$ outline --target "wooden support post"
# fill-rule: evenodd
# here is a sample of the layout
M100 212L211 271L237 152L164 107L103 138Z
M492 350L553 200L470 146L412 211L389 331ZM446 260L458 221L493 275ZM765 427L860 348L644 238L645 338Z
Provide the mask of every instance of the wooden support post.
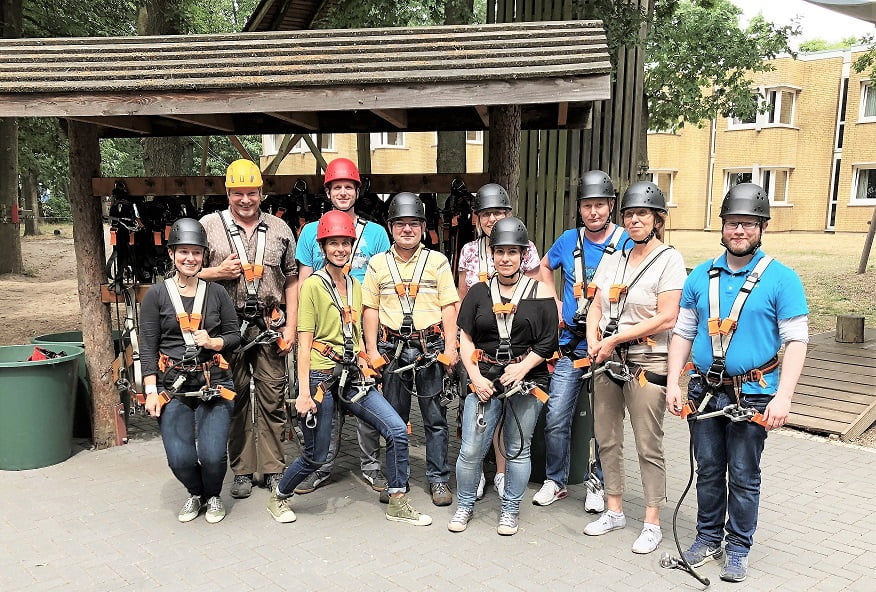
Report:
M504 105L489 107L490 132L489 137L489 165L488 172L491 181L499 184L507 189L514 211L519 212L518 201L519 197L520 165L521 109L520 105Z
M874 235L876 235L876 208L874 208L873 214L870 222L869 223L870 228L868 230L858 267L857 274L864 274L866 271L868 260L874 239Z
M864 343L864 316L860 315L841 315L837 317L835 340L840 343Z
M116 445L118 392L115 387L111 369L115 356L111 332L110 308L101 301L101 284L106 282L104 264L106 260L103 231L101 201L92 197L91 180L100 174L100 154L97 128L93 125L75 121L69 121L70 158L70 198L73 220L74 246L78 270L78 294L80 303L86 363L90 378L93 401L93 440L96 450Z

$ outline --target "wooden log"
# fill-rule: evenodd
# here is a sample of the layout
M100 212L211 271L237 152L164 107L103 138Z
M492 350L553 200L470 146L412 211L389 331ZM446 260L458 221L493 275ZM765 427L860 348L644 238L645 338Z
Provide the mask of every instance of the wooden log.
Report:
M864 317L861 315L838 315L837 319L835 340L840 343L864 343Z

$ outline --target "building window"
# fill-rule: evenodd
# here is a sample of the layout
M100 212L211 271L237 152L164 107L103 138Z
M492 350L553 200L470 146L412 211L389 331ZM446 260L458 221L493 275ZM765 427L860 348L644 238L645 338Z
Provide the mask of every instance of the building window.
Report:
M266 134L262 136L263 147L262 150L263 156L272 156L278 154L278 149L283 136L282 134Z
M648 173L648 180L657 185L661 190L665 196L667 205L672 206L677 205L673 193L674 177L677 171L671 170L650 170Z
M761 186L767 191L771 204L788 204L788 185L790 173L790 169L782 169L778 168L772 169L764 167L761 171Z
M793 125L793 120L796 98L796 91L789 89L782 89L779 88L767 90L767 100L769 105L768 118L768 123L779 125Z
M729 118L728 123L728 128L751 127L755 125L757 117L757 112L745 117L740 117L734 116Z
M483 130L471 130L466 132L466 142L472 144L483 144Z
M725 192L737 185L743 183L752 183L752 173L750 169L746 170L728 171L725 177Z
M876 163L866 165L870 168L860 167L856 167L855 172L854 192L852 202L866 203L871 204L876 203Z
M334 143L334 134L322 134L322 144L321 151L328 151L332 152L335 150ZM309 153L310 149L306 141L302 137L290 151L292 153ZM314 133L310 135L314 143L318 145L318 135Z
M405 143L404 132L384 132L380 133L371 133L371 149L384 148L405 148Z
M862 82L861 103L859 120L876 120L876 91L870 81Z

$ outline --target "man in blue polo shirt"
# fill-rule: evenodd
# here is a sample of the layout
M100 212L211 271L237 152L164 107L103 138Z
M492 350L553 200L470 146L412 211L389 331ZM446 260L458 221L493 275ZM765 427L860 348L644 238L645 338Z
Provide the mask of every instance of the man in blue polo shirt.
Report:
M550 289L554 289L554 271L561 267L563 278L563 296L560 316L565 324L559 339L561 357L555 364L546 411L545 437L546 457L546 481L533 498L534 505L546 506L568 495L566 487L570 470L571 431L574 413L582 386L581 377L586 370L587 346L585 335L586 312L592 295L588 298L587 287L594 275L604 254L621 248L627 236L625 231L611 222L615 201L615 190L610 177L602 171L592 170L582 175L577 189L578 211L583 223L582 227L565 231L556 241L541 261L542 279ZM591 474L585 499L585 511L601 513L604 509L604 499L600 476Z
M325 191L334 209L347 213L353 221L356 231L350 262L349 274L363 284L368 261L373 255L387 251L391 247L386 230L381 226L357 216L354 209L361 185L360 174L355 164L347 158L337 158L328 163L324 179ZM381 492L383 500L388 500L386 493L386 481L381 473L379 458L379 432L367 422L359 421L357 429L362 477L375 491ZM299 286L303 285L304 280L324 265L323 253L316 239L317 222L311 222L304 226L298 240L295 259L299 262ZM298 494L310 493L325 483L330 477L336 452L337 428L334 424L329 455L330 461L312 473L294 491Z
M754 421L731 421L727 415L690 421L697 467L697 533L695 541L682 557L694 568L727 553L720 577L727 582L742 582L747 574L749 554L757 524L761 479L760 461L768 430L784 426L789 414L792 396L804 364L808 340L808 309L802 284L796 273L759 250L770 217L768 197L761 187L750 183L735 185L724 198L721 209L723 255L694 269L684 285L680 312L670 345L668 365L667 405L670 412L679 416L684 406L678 379L692 351L694 367L688 388L689 412L708 413L736 404L744 411L763 414ZM777 355L783 344L785 351L780 373Z

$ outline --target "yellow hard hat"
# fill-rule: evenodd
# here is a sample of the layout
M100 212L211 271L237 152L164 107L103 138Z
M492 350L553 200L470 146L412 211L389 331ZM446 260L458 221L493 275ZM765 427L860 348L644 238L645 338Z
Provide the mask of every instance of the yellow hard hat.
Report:
M247 159L237 159L228 166L225 184L226 188L251 187L262 187L263 183L259 167L253 162Z

